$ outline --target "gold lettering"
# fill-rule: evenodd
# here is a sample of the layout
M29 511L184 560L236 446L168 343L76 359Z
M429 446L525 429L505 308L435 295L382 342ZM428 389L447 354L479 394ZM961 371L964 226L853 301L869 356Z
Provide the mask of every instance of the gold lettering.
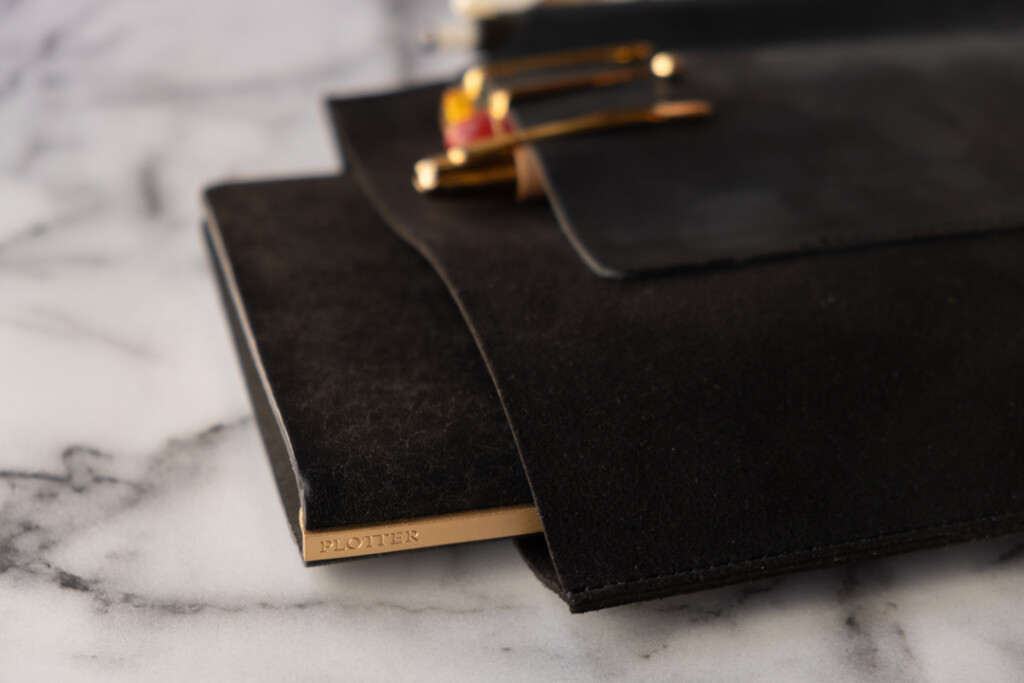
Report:
M383 548L388 546L421 542L418 530L410 529L360 536L355 536L347 538L336 538L320 541L320 553L353 551L372 548Z

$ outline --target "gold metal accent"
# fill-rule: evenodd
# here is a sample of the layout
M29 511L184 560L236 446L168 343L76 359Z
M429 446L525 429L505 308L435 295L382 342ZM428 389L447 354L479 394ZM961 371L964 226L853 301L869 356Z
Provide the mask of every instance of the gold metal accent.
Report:
M515 165L505 156L520 145L572 135L634 125L658 123L682 119L707 117L713 113L713 105L707 100L678 100L658 103L641 109L603 111L541 124L512 133L504 134L463 147L453 147L446 152L421 159L414 164L412 183L417 192L426 193L442 189L474 187L516 180Z
M649 107L627 110L612 110L592 113L545 123L511 133L500 135L462 147L451 147L445 154L430 158L436 162L438 170L463 166L509 151L515 146L590 132L635 125L660 123L679 119L704 118L713 114L713 105L707 100L680 100L657 103Z
M512 103L524 99L549 95L576 90L607 87L651 77L666 79L674 78L680 75L684 69L685 64L682 56L675 52L659 52L651 58L647 64L617 68L595 72L543 79L528 83L519 84L495 90L487 95L487 110L490 116L499 120L504 119L508 114Z
M505 159L483 167L463 167L441 170L433 159L422 159L414 165L413 186L420 193L456 189L481 187L512 183L517 180L517 173L515 164Z
M533 71L606 63L613 64L626 64L649 59L653 53L653 46L648 40L630 43L592 47L533 55L471 67L463 75L462 83L466 93L471 99L476 100L482 96L487 82L495 78L502 78Z
M528 504L389 522L377 525L359 526L322 530L306 530L302 509L298 515L302 531L302 547L303 559L308 562L371 555L423 548L539 533L543 531L537 508Z
M513 90L509 89L499 89L489 94L487 100L487 109L489 116L496 120L502 120L506 118L510 110L514 94Z
M440 171L432 159L421 160L414 168L413 185L419 193L471 190L514 184L516 201L524 201L544 196L545 192L541 183L537 167L538 162L533 154L533 147L521 146L513 149L512 158L499 158L494 160L487 166L456 167Z
M435 159L431 158L424 158L415 163L413 169L413 185L416 190L421 193L432 191L438 189L441 174L439 165Z
M655 77L662 78L672 78L677 76L682 72L685 67L685 62L682 56L678 52L670 51L663 51L654 55L650 61L650 71Z

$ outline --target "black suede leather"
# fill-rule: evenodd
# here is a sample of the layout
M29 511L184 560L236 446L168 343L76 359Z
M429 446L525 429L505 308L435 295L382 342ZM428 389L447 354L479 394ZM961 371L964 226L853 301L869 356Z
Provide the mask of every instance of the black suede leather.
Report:
M579 611L1024 529L1024 232L1013 230L857 249L810 253L785 259L622 282L600 280L582 266L545 204L513 205L484 198L419 197L409 185L410 164L439 145L434 121L439 88L426 88L392 95L331 103L347 163L389 225L424 254L445 280L473 330L504 404L545 528L549 558L536 540L521 545L540 576Z
M293 529L298 537L297 515L300 496L308 529L320 529L528 503L532 500L506 421L485 368L451 298L429 264L389 232L350 178L317 179L226 185L207 190L206 201L213 219L209 228L224 242L227 259L214 255L258 419ZM260 381L239 313L243 306L268 384ZM236 299L223 283L232 272L240 297ZM277 425L269 401L275 402L283 424Z
M840 34L850 9L863 3L760 2L763 22L753 25L729 2L717 13L694 7L711 34L724 37L718 45L705 37L696 49L687 30L662 45L683 50L688 65L684 77L670 84L647 81L524 102L514 112L524 126L583 112L694 97L708 98L717 110L708 122L662 124L552 141L535 146L547 179L548 194L563 228L588 265L601 276L620 277L676 267L689 267L931 236L1016 227L1024 222L1024 14L1024 4L1016 0L986 0L976 3L935 3L949 24L909 35L895 32L904 22L876 15L860 34L825 40L821 37ZM751 26L748 43L737 43L727 35L729 25ZM979 17L1000 17L999 25L985 24ZM682 8L677 8L680 25L689 26Z

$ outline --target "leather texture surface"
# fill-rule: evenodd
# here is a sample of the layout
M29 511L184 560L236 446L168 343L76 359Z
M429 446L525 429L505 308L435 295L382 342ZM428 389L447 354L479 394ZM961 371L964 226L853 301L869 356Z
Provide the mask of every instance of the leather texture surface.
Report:
M525 126L590 111L648 105L658 100L707 98L717 110L709 121L638 127L541 143L536 148L547 179L548 194L567 236L596 274L615 278L680 267L693 267L934 236L1016 227L1024 222L1024 57L1024 4L1013 0L915 2L892 0L884 11L860 2L806 2L715 3L687 3L674 7L679 34L662 30L662 48L679 48L687 59L685 75L671 83L646 81L523 102L515 107L516 118ZM745 27L747 42L737 42L728 27ZM860 31L852 33L847 23L856 12ZM704 36L695 41L694 24L704 27ZM908 19L916 8L920 26Z
M549 556L537 540L521 543L526 558L575 612L1024 529L1024 233L1014 230L816 253L728 268L710 268L620 282L596 278L581 263L545 204L514 205L480 197L422 197L409 186L410 165L439 146L435 118L439 87L331 103L346 162L390 226L424 254L445 280L474 332L504 404L542 518Z
M227 293L236 336L259 421L293 528L297 532L297 493L301 498L308 529L321 529L527 503L532 500L506 420L485 367L455 305L434 271L420 256L390 232L349 177L224 185L205 192L214 231L218 231L227 249L227 263L217 262L222 274L232 271L241 299ZM260 383L237 311L243 306L268 383ZM284 429L280 429L268 404L275 401Z

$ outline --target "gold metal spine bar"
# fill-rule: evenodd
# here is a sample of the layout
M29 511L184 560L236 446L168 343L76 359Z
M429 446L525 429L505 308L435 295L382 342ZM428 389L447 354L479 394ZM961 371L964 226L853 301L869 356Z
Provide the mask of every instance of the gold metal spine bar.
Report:
M302 530L302 550L304 561L311 562L371 555L538 533L543 531L537 508L528 504L397 521L376 525L338 528L325 530L306 530L301 509L300 524Z

